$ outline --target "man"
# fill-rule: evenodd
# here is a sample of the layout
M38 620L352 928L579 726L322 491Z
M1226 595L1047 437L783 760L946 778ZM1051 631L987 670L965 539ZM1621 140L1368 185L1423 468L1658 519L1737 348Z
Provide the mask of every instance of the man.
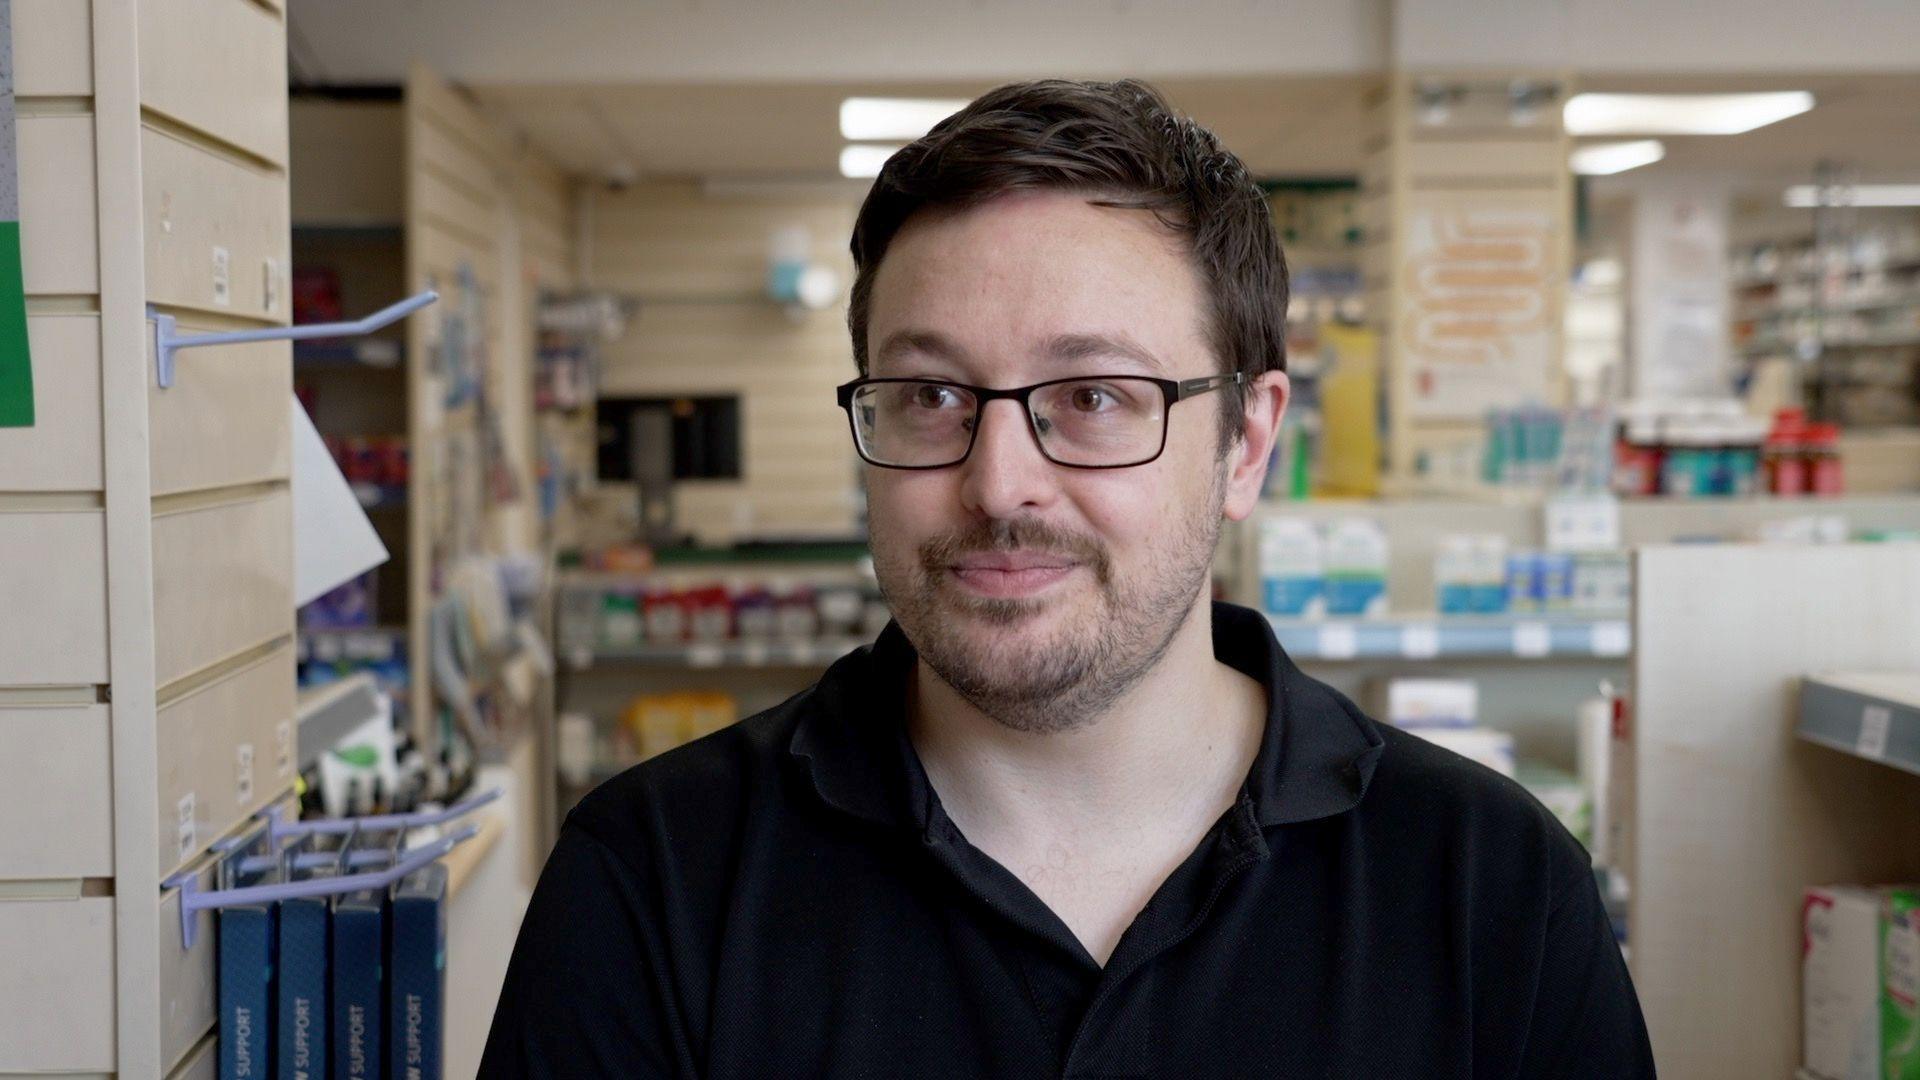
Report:
M1539 805L1503 777L1380 725L1291 665L1259 614L1208 600L1209 569L1222 523L1253 511L1289 389L1282 356L1286 274L1264 199L1239 160L1143 84L1045 81L996 89L897 154L878 177L855 226L850 329L861 376L839 391L864 468L875 571L897 621L786 704L629 771L588 797L569 818L524 922L481 1071L484 1076L865 1077L1651 1077L1641 1015L1582 850Z

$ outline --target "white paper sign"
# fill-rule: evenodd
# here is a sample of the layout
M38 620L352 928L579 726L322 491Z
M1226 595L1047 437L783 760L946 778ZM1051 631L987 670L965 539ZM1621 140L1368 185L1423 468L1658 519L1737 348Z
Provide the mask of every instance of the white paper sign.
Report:
M293 473L291 482L294 532L294 586L296 606L304 605L360 574L388 560L388 552L297 398L290 398L293 434Z
M1337 660L1353 658L1357 653L1357 630L1351 623L1330 623L1320 627L1318 633L1318 654L1321 659Z
M1437 627L1433 624L1419 623L1406 625L1401 632L1401 652L1404 657L1411 659L1429 659L1439 655L1439 636Z
M1856 746L1857 753L1861 756L1877 760L1884 757L1888 743L1891 725L1891 711L1887 706L1871 705L1865 707L1862 712L1861 727Z
M1529 621L1515 624L1513 628L1513 650L1515 655L1524 658L1536 658L1549 655L1551 651L1551 630L1547 624Z

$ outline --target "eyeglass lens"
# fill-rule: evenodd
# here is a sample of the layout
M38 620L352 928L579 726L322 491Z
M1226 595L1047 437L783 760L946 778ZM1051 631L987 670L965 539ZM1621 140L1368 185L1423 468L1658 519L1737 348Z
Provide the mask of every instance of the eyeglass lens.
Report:
M1030 422L1045 455L1058 464L1103 467L1135 464L1157 456L1162 442L1166 408L1165 396L1158 383L1147 379L1108 377L1055 383L1036 388L1029 398ZM910 467L936 467L957 463L968 455L981 404L970 391L949 383L912 381L865 384L856 391L852 401L856 432L866 457L880 464Z

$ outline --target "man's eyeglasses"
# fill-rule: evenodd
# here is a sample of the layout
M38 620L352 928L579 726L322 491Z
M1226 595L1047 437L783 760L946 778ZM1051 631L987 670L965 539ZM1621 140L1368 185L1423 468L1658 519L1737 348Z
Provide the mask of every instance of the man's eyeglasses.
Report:
M837 388L839 405L848 412L856 447L863 460L877 466L899 469L938 469L958 465L968 457L976 439L981 411L986 402L1003 398L1021 402L1040 450L1051 463L1075 468L1104 469L1138 466L1156 460L1165 448L1168 411L1179 401L1248 381L1244 372L1180 380L1132 376L1091 376L1053 380L1019 388L995 389L937 380L862 377Z

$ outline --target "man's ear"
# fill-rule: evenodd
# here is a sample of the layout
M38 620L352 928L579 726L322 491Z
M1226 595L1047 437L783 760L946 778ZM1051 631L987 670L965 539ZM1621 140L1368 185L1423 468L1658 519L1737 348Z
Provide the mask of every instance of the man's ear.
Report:
M1290 399L1290 381L1283 371L1268 371L1257 376L1247 390L1241 432L1229 453L1223 514L1228 520L1243 521L1258 503L1283 415Z

